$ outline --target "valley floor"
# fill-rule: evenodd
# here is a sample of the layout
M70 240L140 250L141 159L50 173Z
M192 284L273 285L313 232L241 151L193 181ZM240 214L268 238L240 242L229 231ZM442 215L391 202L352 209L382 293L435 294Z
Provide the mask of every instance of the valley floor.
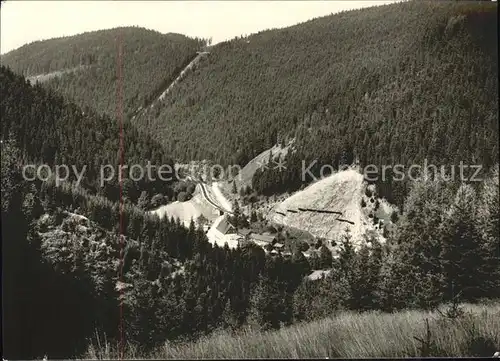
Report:
M224 331L213 334L194 343L175 345L168 344L149 355L139 355L132 348L126 351L125 358L186 359L204 358L208 359L237 358L343 358L404 357L435 356L455 357L478 356L492 357L494 353L500 349L500 301L491 304L464 305L465 315L455 319L446 318L438 312L404 311L391 314L375 312L359 313L345 312L322 320L299 324L276 331L263 332L247 329L235 335ZM102 351L91 345L85 358L98 359L118 358L108 345ZM427 334L426 320L428 319L429 331Z

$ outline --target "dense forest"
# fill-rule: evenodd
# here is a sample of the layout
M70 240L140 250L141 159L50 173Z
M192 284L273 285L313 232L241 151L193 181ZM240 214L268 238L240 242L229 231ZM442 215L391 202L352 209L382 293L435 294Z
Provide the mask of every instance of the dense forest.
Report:
M163 101L153 101L207 42L174 34L165 35L139 28L119 28L29 44L2 57L2 62L21 74L30 75L84 65L88 67L50 79L45 84L76 100L81 105L90 105L99 112L116 113L115 94L117 78L117 39L121 37L123 44L124 105L128 117L134 115L140 106L148 105L147 111L134 118L134 125L158 141L169 155L182 162L205 159L224 165L235 164L243 165L263 150L295 137L295 151L289 153L286 172L270 170L255 175L255 190L264 195L299 189L304 183L300 176L301 164L318 160L311 173L317 174L323 164L335 167L358 160L362 166L392 164L422 164L425 159L431 164L481 164L487 169L498 161L498 71L496 2L408 2L346 12L315 19L289 28L270 30L216 44L169 94ZM390 179L379 185L382 196L401 207L408 190L407 183L393 184Z
M2 66L0 70L0 90L3 96L0 101L1 137L3 141L14 140L21 151L24 164L47 164L55 172L55 166L66 165L70 168L69 181L74 181L76 176L71 167L75 166L78 172L85 168L84 177L81 185L95 193L99 193L117 202L119 198L119 183L118 176L122 155L120 149L120 133L121 126L117 120L105 115L99 115L90 109L84 111L72 102L38 84L32 85L22 77ZM123 164L131 165L137 164L146 168L148 160L154 167L164 165L174 168L173 160L168 157L159 144L139 131L128 121L123 122ZM164 181L152 172L154 179L149 179L146 175L138 181L131 181L130 172L126 169L123 173L123 197L133 202L137 201L144 190L151 199L158 193L173 200L180 191L174 192L175 173L172 174L172 181ZM108 182L101 182L101 168L107 165L113 167L115 176ZM107 178L111 173L108 166L104 174ZM138 174L131 174L137 180Z
M201 39L192 39L179 34L162 34L158 32L137 27L127 27L83 33L78 35L34 42L23 46L6 54L1 57L2 64L8 66L14 71L27 77L60 72L43 83L73 100L80 106L93 108L96 112L116 116L117 104L118 63L122 63L124 112L127 116L131 116L140 107L149 103L159 90L172 81L179 72L207 42Z
M346 12L313 20L289 28L266 31L244 38L239 38L212 46L208 57L162 102L156 103L148 114L136 120L136 124L154 136L178 159L186 160L207 158L222 164L244 164L263 150L291 138L296 138L294 155L288 157L288 173L267 171L266 179L255 188L260 192L294 190L301 185L300 177L301 161L318 160L314 174L322 164L338 165L342 160L350 162L357 157L362 166L369 164L421 164L425 159L434 164L482 163L487 168L498 161L498 105L497 4L489 2L410 2Z
M47 354L53 358L79 356L97 336L119 344L123 340L145 352L166 342L185 342L219 329L237 330L246 325L264 330L275 329L301 321L318 319L342 310L376 310L391 311L407 308L432 309L445 302L473 302L500 297L499 189L498 166L477 191L468 185L456 187L444 182L426 181L413 184L398 226L385 245L369 238L357 253L348 233L339 236L339 258L334 258L326 248L322 248L320 259L308 261L299 249L295 250L292 257L266 256L260 247L249 243L232 250L211 245L202 230L197 230L193 224L187 229L174 220L160 219L146 214L134 206L126 206L120 217L118 204L68 185L55 187L53 183L29 182L22 179L19 152L11 141L2 143L2 237L5 281L3 285L4 325L8 331L4 345L4 355L9 358L34 358ZM332 269L331 274L317 282L304 278L311 270L313 264L315 268ZM77 208L78 215L66 212ZM81 224L81 215L90 219Z
M84 355L89 345L105 340L123 347L125 342L144 354L168 341L173 344L192 341L222 329L237 333L248 327L265 331L326 317L341 311L392 311L408 309L435 310L440 304L464 302L476 303L500 298L500 210L498 152L497 5L484 2L409 2L331 15L285 29L268 31L220 43L159 103L152 100L206 42L174 34L164 35L138 28L122 28L33 43L3 56L0 70L2 270L4 339L3 350L6 359L75 358ZM326 246L317 243L318 255L307 259L299 243L290 257L269 254L252 242L242 243L235 249L210 244L202 228L182 226L178 219L160 218L144 210L155 204L184 197L193 191L193 185L180 182L109 182L104 188L98 184L99 170L104 163L117 166L121 162L119 121L115 119L116 107L118 36L123 40L124 94L124 164L160 165L205 158L221 164L243 164L263 150L294 137L294 150L287 155L287 172L256 172L252 188L265 195L298 189L305 184L299 177L302 160L339 166L360 160L361 165L432 162L436 164L482 163L484 181L475 184L428 179L403 183L377 183L377 191L402 208L384 243L368 236L357 251L349 232L337 235L338 252L335 257ZM83 183L77 187L74 177L58 186L53 179L29 181L22 174L24 164L87 166ZM65 69L73 69L42 84L32 84L24 77ZM316 281L308 278L312 270L330 270L329 274ZM153 102L153 108L131 120L136 109ZM238 211L241 222L249 220Z

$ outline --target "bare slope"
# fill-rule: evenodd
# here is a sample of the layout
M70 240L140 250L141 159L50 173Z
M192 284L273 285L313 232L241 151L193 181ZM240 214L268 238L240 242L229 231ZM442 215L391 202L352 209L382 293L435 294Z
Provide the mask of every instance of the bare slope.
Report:
M194 195L190 200L183 202L177 201L160 207L150 212L162 217L166 216L169 217L179 218L181 222L187 226L188 226L192 218L195 222L199 216L203 215L210 223L216 220L219 214L217 209L216 209L209 203L205 199L200 190L200 185L197 185Z
M286 145L278 144L275 145L271 148L265 150L259 154L254 158L247 163L242 169L236 178L237 189L241 187L252 186L252 178L256 171L264 167L271 167L275 166L274 162L280 158L284 160L294 141L289 141Z
M312 184L303 190L295 193L284 201L278 204L269 212L268 217L270 221L308 231L315 236L333 240L337 240L348 229L356 243L362 240L364 234L370 234L379 235L378 226L374 225L368 214L372 212L373 206L369 205L362 207L361 199L366 198L365 193L366 184L363 179L363 175L354 169L341 171L318 181ZM333 213L322 213L311 211L302 211L298 208L324 210L340 212L341 215ZM382 203L390 209L390 204Z
M163 100L165 97L179 81L181 81L183 77L185 77L189 71L193 70L198 63L202 57L206 56L210 53L208 52L198 52L195 58L191 61L189 63L179 74L171 84L162 93L159 97L158 100Z
M280 159L286 167L286 157L293 148L294 139L293 139L283 144L276 144L272 147L260 153L246 164L234 178L225 180L212 184L213 191L217 195L219 200L228 206L234 199L238 199L240 190L249 187L253 188L252 180L253 176L258 170L275 167ZM234 181L237 193L233 194L234 188L233 181Z

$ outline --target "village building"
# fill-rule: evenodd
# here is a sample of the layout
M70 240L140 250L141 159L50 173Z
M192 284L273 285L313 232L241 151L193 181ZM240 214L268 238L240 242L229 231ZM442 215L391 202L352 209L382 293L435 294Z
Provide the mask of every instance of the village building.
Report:
M268 245L273 245L276 241L276 236L270 235L261 234L257 234L251 233L249 236L249 240L253 241L253 242L262 247L266 247Z
M242 236L245 240L249 240L250 236L252 232L252 230L245 228L244 229L240 229L238 230L238 234Z
M284 246L282 243L276 243L272 246L276 249L279 250L283 250Z
M222 215L219 222L215 221L214 225L217 231L221 233L223 235L236 233L236 229L229 221L227 217L223 216Z
M250 239L268 244L270 243L273 244L276 242L276 236L268 234L261 234L254 233L250 234Z
M230 223L226 215L223 215L216 219L212 226L207 233L207 237L210 243L218 245L220 247L224 247L225 243L231 248L236 248L243 237L236 232L236 228Z

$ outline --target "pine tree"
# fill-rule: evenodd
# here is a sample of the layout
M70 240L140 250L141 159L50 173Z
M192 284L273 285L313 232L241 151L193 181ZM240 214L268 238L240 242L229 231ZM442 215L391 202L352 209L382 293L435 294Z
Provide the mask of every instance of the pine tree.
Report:
M322 268L321 263L319 255L318 256L317 252L312 252L310 257L309 260L308 260L312 270L317 270Z
M331 251L324 244L320 249L320 265L321 269L329 269L332 267L333 257Z
M146 211L149 206L149 199L148 195L146 191L142 191L139 198L137 202L138 207Z
M407 269L404 265L399 257L401 254L396 252L395 247L397 246L392 246L384 257L380 272L380 277L376 294L380 306L383 311L390 312L405 307L407 303L409 295L405 282Z
M499 176L498 165L496 165L490 177L485 180L482 190L480 204L478 208L478 222L485 245L487 257L487 273L484 286L488 291L489 297L500 297L500 210L499 187Z
M487 254L476 224L475 212L478 205L474 189L468 185L462 185L457 192L454 203L443 221L441 233L442 237L442 244L441 259L445 281L445 299L450 300L460 294L465 300L474 300L484 295L484 280L488 277L486 265Z
M335 286L344 306L350 309L354 309L359 306L355 299L358 295L356 291L357 272L358 272L356 261L356 254L349 229L346 229L341 239L339 252L338 267L334 271Z
M395 258L402 287L407 293L404 297L409 306L432 308L442 301L443 281L440 257L442 246L442 237L440 233L440 228L443 221L444 213L453 197L453 192L449 184L441 181L423 180L414 183L404 205L405 211L400 219L394 235L396 257Z
M298 249L296 249L293 254L292 257L292 264L294 265L295 269L295 276L299 279L300 279L307 275L311 272L311 268L307 259L302 252Z
M260 275L257 283L252 290L250 298L250 307L247 321L250 326L261 330L276 329L280 328L280 307L279 292L274 283L270 278L264 275Z
M380 281L384 255L382 246L378 240L374 238L369 238L369 242L372 244L368 267L368 275L367 275L369 287L371 291L371 308L378 308L380 304L378 297L378 289Z
M203 226L207 224L209 222L207 218L202 214L199 214L201 215L197 218L197 222L198 226L202 228L203 230Z
M341 245L339 253L339 264L340 268L339 270L344 276L348 275L349 271L352 267L355 257L355 253L354 246L352 242L352 237L348 228L346 228L345 232L342 236L340 244Z
M250 222L253 223L257 222L258 221L257 214L255 210L252 210L251 213Z
M236 315L233 309L231 304L231 300L228 298L226 301L223 312L221 316L221 327L225 329L228 329L232 331L236 330L238 326L238 320Z
M233 214L229 219L232 225L233 225L238 231L240 222L241 216L241 212L239 204L237 200L235 200L234 199L232 208Z

